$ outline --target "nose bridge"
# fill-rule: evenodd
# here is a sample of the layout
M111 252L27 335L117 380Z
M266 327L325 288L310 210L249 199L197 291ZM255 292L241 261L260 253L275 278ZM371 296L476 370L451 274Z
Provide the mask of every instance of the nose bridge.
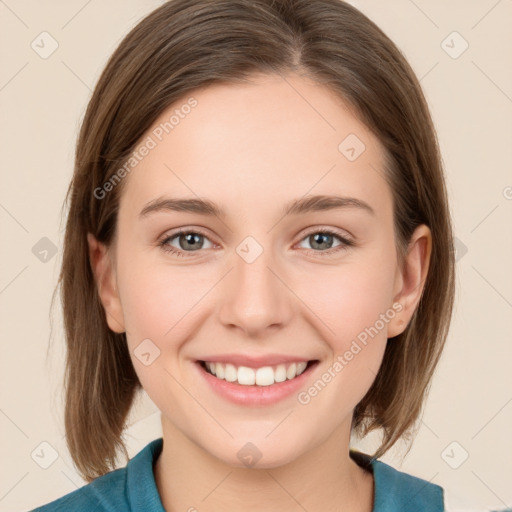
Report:
M271 236L267 236L262 244L254 237L249 235L236 247L234 259L235 271L235 287L238 298L241 299L247 296L253 299L250 301L255 305L258 301L266 299L266 305L272 297L276 297L276 291L274 290L278 285L275 274L270 269L276 266L275 250L270 245Z
M276 252L270 245L266 247L253 236L247 236L235 249L232 262L234 267L229 280L229 284L222 299L221 312L221 320L227 324L234 324L247 331L256 331L275 324L284 323L286 314L286 288L278 277L279 273ZM265 237L266 244L270 244L271 235Z

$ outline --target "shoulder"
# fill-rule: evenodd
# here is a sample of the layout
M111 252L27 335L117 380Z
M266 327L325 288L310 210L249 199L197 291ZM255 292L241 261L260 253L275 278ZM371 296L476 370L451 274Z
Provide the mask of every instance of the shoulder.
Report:
M444 508L444 499L442 487L419 477L400 471L381 461L376 460L373 464L376 487L375 492L375 497L376 511L380 507L383 511L406 510L414 510L418 512L443 512Z
M415 510L415 512L444 512L443 488L438 485L410 474L398 470L383 462L357 450L350 450L350 455L357 464L373 473L374 481L374 512L390 512L408 510Z
M98 512L111 512L139 510L142 505L146 511L164 512L158 492L153 472L153 465L163 448L163 438L158 438L148 444L132 458L129 461L126 467L117 469L99 477L80 488L53 501L35 509L29 512L87 512L93 511Z
M512 512L512 509L491 510L477 505L469 500L452 491L431 482L408 473L400 471L377 459L373 459L370 455L350 449L350 457L363 468L373 472L374 480L374 505L373 512L395 512L407 510L413 510L417 512Z

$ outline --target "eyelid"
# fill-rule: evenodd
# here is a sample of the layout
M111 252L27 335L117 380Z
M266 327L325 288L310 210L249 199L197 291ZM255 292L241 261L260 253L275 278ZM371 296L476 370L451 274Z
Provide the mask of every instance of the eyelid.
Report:
M206 231L201 228L192 226L183 228L178 228L175 230L171 230L164 233L158 240L157 244L162 245L169 240L174 238L181 234L195 233L201 235L206 238L214 245L218 245L212 240L210 235Z
M304 237L313 233L322 232L329 232L339 237L348 241L355 242L355 237L348 231L344 229L336 228L326 225L317 225L307 228L302 232L300 242Z
M321 232L331 232L336 235L349 240L354 241L355 237L348 231L344 229L335 228L325 225L317 225L302 229L300 241L306 236L312 233ZM182 233L188 233L193 232L202 235L212 241L209 234L201 228L193 226L178 228L174 231L172 230L164 233L159 239L160 241L170 238Z
M327 226L316 225L309 227L302 231L299 239L294 245L294 247L310 235L316 233L324 233L333 235L340 240L341 245L324 251L317 251L313 249L303 249L308 253L312 253L324 256L334 256L340 251L347 249L356 245L354 236L347 231ZM209 240L213 245L217 245L203 229L192 226L178 228L174 231L166 232L159 240L157 244L164 251L180 256L194 257L194 252L202 253L205 250L191 251L184 251L168 245L167 242L181 234L186 234L193 233L198 234Z

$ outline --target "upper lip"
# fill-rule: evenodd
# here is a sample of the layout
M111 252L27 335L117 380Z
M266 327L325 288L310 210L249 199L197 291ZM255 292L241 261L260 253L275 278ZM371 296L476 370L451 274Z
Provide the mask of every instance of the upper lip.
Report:
M242 366L254 368L258 368L266 366L273 366L281 364L287 364L312 361L314 359L307 357L302 357L278 354L260 355L252 355L252 356L240 354L217 354L199 359L199 361L225 363L229 363L237 367Z

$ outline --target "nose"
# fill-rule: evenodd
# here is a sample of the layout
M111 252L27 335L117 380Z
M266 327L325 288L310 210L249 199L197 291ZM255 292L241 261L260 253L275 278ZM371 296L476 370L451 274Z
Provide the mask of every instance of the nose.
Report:
M292 307L293 295L286 283L276 259L271 249L265 249L253 240L248 240L245 244L243 241L233 254L232 269L226 277L220 291L220 301L219 318L223 325L232 329L236 328L243 332L247 337L262 337L268 334L268 330L284 326L290 319Z

